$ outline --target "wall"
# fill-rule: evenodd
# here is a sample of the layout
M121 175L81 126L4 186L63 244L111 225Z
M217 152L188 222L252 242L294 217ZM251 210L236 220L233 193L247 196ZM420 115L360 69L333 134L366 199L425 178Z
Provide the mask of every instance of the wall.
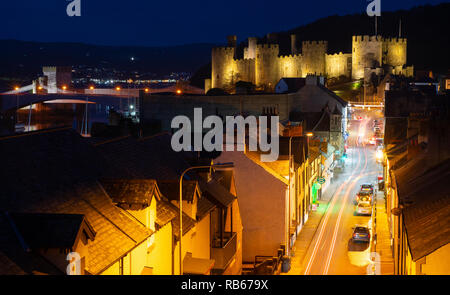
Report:
M448 244L436 250L430 254L426 256L425 260L425 264L422 265L422 273L428 275L450 275L450 244Z
M286 244L286 237L285 233L286 227L286 218L287 186L268 172L245 156L243 152L222 152L222 155L215 160L218 162L234 162L236 188L239 199L239 206L241 210L241 214L243 230L242 237L242 260L246 262L253 262L256 255L274 256L281 244Z
M172 223L169 222L161 228L154 234L155 238L154 242L148 249L147 266L153 268L153 274L158 275L172 275Z
M279 112L280 120L287 119L292 106L293 96L286 94L237 95L217 96L188 96L148 95L143 93L141 98L142 100L140 111L141 120L150 119L160 120L162 124L162 129L166 131L171 131L171 122L174 117L178 115L186 115L193 121L194 108L198 107L202 109L203 119L210 115L219 115L225 118L225 116L233 116L246 113L257 116L261 115L264 108L270 107L274 108Z
M344 54L341 52L338 54L326 54L325 57L326 71L326 75L330 78L343 76L351 78L351 70L352 54Z
M326 71L325 70L325 56L327 52L328 45L328 41L303 41L302 44L302 69L301 71L304 78L309 74L324 75Z

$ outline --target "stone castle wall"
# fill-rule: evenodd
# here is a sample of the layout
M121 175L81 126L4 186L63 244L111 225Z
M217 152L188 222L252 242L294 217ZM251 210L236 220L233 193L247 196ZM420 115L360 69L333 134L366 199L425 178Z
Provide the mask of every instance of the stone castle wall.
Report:
M327 54L328 41L302 41L302 53L298 55L297 50L293 47L294 54L279 57L279 44L257 44L257 38L249 38L248 47L244 48L244 59L235 59L236 51L235 43L231 42L227 47L212 48L212 68L211 87L233 91L234 84L239 81L251 82L261 89L272 90L282 77L305 77L309 74L322 75L329 77L335 77L346 76L355 80L364 78L365 68L380 68L384 65L390 66L390 72L411 74L412 68L400 70L406 65L407 41L403 38L384 38L380 36L352 36L352 53Z
M328 77L333 78L337 78L343 76L350 77L351 73L352 61L352 54L344 54L341 52L338 54L325 54L325 71Z
M321 75L325 75L325 56L327 52L328 46L328 41L303 41L302 44L302 72L305 76L308 74Z

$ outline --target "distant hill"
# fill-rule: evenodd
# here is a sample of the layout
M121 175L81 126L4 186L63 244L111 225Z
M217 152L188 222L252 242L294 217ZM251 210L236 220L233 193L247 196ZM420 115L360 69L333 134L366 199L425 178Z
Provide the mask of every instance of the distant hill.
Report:
M12 40L0 40L0 77L19 77L23 79L32 79L42 72L42 65L86 65L92 67L99 67L114 68L118 70L132 70L155 73L159 75L168 74L172 72L193 72L206 63L210 61L211 49L214 44L196 44L166 47L137 47L101 46L79 43L51 43L31 42ZM135 60L131 61L132 56Z
M166 47L133 47L101 46L78 43L47 43L10 40L0 40L0 79L5 82L4 78L32 79L41 73L41 65L85 65L93 67L101 67L114 68L118 70L134 70L155 73L161 75L173 72L193 72L199 70L193 78L193 84L203 87L203 78L210 76L210 69L211 49L215 44L196 44ZM407 10L392 12L383 12L379 20L379 33L385 36L397 36L400 18L402 21L402 35L408 39L408 64L414 64L416 69L428 69L446 73L450 67L449 56L449 28L450 2L434 6L422 6ZM368 17L365 13L343 16L332 16L318 20L310 24L287 31L276 33L281 53L286 54L290 53L290 33L297 34L298 47L301 48L301 40L327 40L329 44L329 52L351 52L351 36L356 35L374 35L374 19ZM245 42L238 45L241 50L246 46ZM265 42L265 37L260 37L261 41ZM130 57L135 57L135 61L130 61Z

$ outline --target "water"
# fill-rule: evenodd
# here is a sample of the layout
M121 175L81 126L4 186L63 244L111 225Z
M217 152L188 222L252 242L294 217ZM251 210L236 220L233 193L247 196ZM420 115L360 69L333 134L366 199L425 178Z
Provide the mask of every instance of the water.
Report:
M19 110L17 115L19 128L23 126L22 131L26 132L40 130L49 128L64 127L70 126L75 130L81 133L89 135L92 127L93 123L109 123L109 114L111 110L115 110L125 115L134 115L137 108L135 98L109 98L96 98L96 102L87 104L83 103L40 103L32 106L31 115L31 120L29 125L30 110L29 107L24 108ZM86 107L87 109L87 124L85 123L86 117ZM84 130L86 125L88 130Z

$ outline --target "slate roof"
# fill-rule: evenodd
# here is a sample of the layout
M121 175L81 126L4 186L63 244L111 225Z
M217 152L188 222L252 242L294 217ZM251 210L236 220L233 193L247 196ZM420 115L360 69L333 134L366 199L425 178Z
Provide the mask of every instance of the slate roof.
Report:
M22 246L10 222L6 216L5 212L0 212L0 275L14 275L37 274L43 274L60 275L65 274L42 257L34 252L27 252Z
M157 199L160 197L160 192L157 185L156 181L152 179L102 179L100 182L103 187L108 194L112 199L114 203L118 204L121 206L125 204L129 206L136 204L141 205L145 207L150 206L151 201L154 195L155 195Z
M234 175L234 170L232 169L226 169L224 170L215 170L212 176L212 177L228 190L231 191L232 189L231 185L232 186Z
M156 224L160 227L162 227L173 220L173 219L177 217L178 213L177 208L172 205L167 201L158 201L156 205Z
M448 188L448 180L450 176L450 159L428 169L426 157L420 157L409 162L401 168L395 171L396 178L400 202L405 206L402 211L404 216L404 222L407 234L408 243L414 262L431 253L450 242L450 192Z
M0 153L9 156L2 159L2 170L9 173L2 173L2 194L0 194L0 211L39 213L83 214L96 233L94 241L88 243L89 258L86 267L89 273L96 274L100 273L151 235L152 231L127 215L125 211L115 206L110 198L96 180L100 174L102 163L92 146L83 141L80 135L71 129L58 129L0 138ZM9 248L8 241L2 241L6 244L0 245L0 251L6 253L2 249Z
M79 232L82 228L85 221L84 215L78 214L58 214L26 213L14 213L12 212L8 214L18 231L18 232L26 246L32 249L60 248L71 249L75 243ZM92 240L94 239L95 233L92 233Z
M277 84L283 81L285 82L288 88L289 89L285 92L283 93L291 93L296 92L301 88L304 86L305 86L306 80L305 78L281 78L279 82Z
M236 198L235 196L231 194L229 190L228 190L217 181L213 179L208 182L202 180L198 181L201 188L204 196L208 197L210 201L220 206L224 207L228 207Z
M174 180L166 181L162 180L158 182L158 186L163 196L170 200L179 201L179 180ZM199 188L197 184L197 181L193 180L183 180L183 190L182 188L183 200L188 202L192 202L194 198L196 191L200 194Z

